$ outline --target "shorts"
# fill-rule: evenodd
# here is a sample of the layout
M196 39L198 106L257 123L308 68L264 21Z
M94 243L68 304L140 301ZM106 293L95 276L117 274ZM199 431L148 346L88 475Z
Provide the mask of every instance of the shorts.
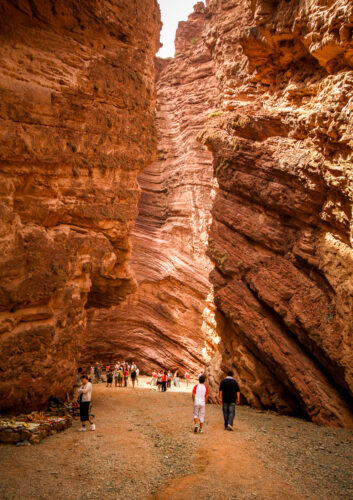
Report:
M87 402L81 402L80 405L80 421L83 422L88 421L89 419L89 415L90 403L89 401Z
M205 412L205 405L194 405L193 410L193 414L194 418L199 420L200 424L204 422Z

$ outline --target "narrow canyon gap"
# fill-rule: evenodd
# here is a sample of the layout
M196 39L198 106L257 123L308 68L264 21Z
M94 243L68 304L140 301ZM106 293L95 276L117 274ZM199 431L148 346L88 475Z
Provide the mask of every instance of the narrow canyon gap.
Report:
M98 359L114 359L115 354L131 361L137 358L141 369L150 373L154 367L199 373L214 350L216 337L214 321L212 286L208 278L213 266L206 253L211 219L211 210L215 193L212 160L212 156L196 139L216 101L216 84L210 52L202 40L202 32L204 25L204 7L198 6L187 22L180 22L176 37L176 59L156 59L158 155L157 160L144 170L138 179L142 190L139 205L139 213L132 236L132 255L131 264L138 282L138 288L124 303L108 310L96 310L88 330L88 339L82 361L89 364Z
M319 424L352 427L353 356L352 341L353 254L352 250L353 6L348 0L322 1L211 0L197 4L188 21L178 25L175 59L152 61L157 48L160 23L157 2L103 2L101 11L94 2L73 3L57 2L53 10L32 2L2 3L1 50L1 181L2 211L0 385L2 408L18 408L30 399L35 404L43 404L53 381L58 395L70 389L79 354L82 363L133 356L145 371L154 366L196 371L205 367L214 397L221 374L228 368L234 369L247 404L308 418ZM157 89L156 128L153 115L155 85ZM158 158L152 161L158 135Z
M225 2L209 1L206 8L199 2L187 22L181 22L177 31L175 59L156 61L158 159L139 176L142 192L133 238L132 265L139 283L137 291L122 304L109 310L96 311L89 330L89 345L97 345L84 359L93 361L91 352L101 352L104 357L114 352L140 359L144 369L156 366L194 370L205 361L200 355L205 342L212 349L218 334L222 341L206 372L215 396L221 373L232 367L241 382L244 399L253 406L301 416L325 425L352 426L352 317L351 190L348 185L351 172L350 131L351 39L334 32L333 26L351 24L352 8L344 1L339 9L315 1L307 8L303 2L253 2L229 0ZM209 276L203 233L209 231L207 254L216 266ZM210 168L209 158L195 143L195 136L213 154L213 172ZM206 331L201 327L204 309L210 313ZM206 302L214 294L217 323L212 316L213 307Z

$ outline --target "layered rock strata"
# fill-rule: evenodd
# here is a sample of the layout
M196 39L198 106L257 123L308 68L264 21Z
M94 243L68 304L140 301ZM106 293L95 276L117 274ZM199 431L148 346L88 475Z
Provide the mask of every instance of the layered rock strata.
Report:
M0 409L29 409L45 403L50 395L62 396L72 388L78 355L86 322L85 307L107 307L121 302L136 286L128 263L130 249L129 236L136 217L139 192L136 175L153 159L156 142L154 126L154 56L159 44L160 14L156 0L72 1L43 2L39 0L1 1L0 10L0 206Z
M244 397L251 405L304 416L319 424L353 427L352 395L353 389L353 275L352 226L353 39L353 4L347 0L331 1L305 0L269 1L209 0L204 42L210 48L216 67L219 92L219 108L198 138L212 151L219 188L212 212L213 222L210 235L209 254L215 264L212 276L222 342L222 358L215 361L218 367L233 367L240 380ZM210 369L215 386L219 375Z
M158 159L139 176L139 182L142 190L138 216L132 238L132 264L138 283L138 290L119 306L108 310L96 311L89 327L88 340L81 362L90 363L98 359L114 361L118 359L136 360L142 372L150 372L152 367L199 371L214 348L214 327L212 291L208 278L212 265L206 253L210 215L214 193L212 157L196 140L210 109L214 108L215 86L212 62L209 51L203 43L201 35L204 23L204 6L199 2L187 22L180 22L176 37L176 58L156 61L157 82L157 105Z

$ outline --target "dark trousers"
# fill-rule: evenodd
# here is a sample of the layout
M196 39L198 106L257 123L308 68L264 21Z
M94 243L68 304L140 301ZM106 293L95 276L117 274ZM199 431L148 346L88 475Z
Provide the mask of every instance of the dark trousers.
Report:
M124 378L124 386L127 387L128 378L126 375Z
M80 405L80 421L83 422L84 422L89 420L89 412L90 402L81 402Z
M161 384L162 388L162 392L165 392L167 389L167 383L166 381L162 381Z
M224 425L227 429L228 425L233 426L233 424L235 413L235 403L229 403L223 402L222 409L223 407Z

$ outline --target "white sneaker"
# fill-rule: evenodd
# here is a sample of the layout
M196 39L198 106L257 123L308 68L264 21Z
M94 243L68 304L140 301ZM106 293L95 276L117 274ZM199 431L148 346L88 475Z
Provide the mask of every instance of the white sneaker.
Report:
M95 424L93 422L91 425L91 431L94 431L96 428Z
M84 428L83 426L77 430L79 431L77 432L82 432L87 430L85 426Z

